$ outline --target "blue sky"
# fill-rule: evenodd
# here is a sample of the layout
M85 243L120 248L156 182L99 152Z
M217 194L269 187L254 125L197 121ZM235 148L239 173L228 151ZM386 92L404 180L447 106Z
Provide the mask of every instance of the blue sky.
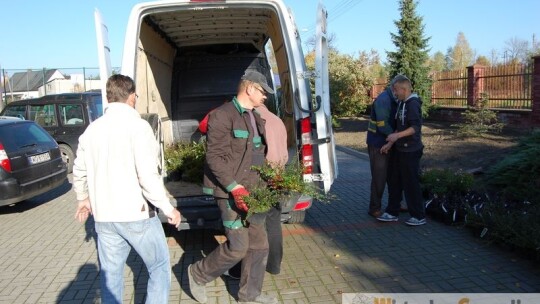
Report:
M111 62L114 67L120 66L123 41L127 20L132 6L141 1L129 0L80 0L32 0L16 1L0 0L0 6L2 25L2 33L0 40L0 67L4 69L98 67L93 16L94 8L99 8L109 27L109 36L112 52ZM540 20L537 15L540 10L540 0L454 0L450 1L432 0L420 0L416 12L424 18L425 35L430 37L431 54L437 51L446 52L447 48L453 46L459 31L463 32L471 47L479 55L489 56L492 49L497 51L502 55L506 42L515 37L531 42L534 33L538 42L540 39ZM387 51L393 51L394 47L390 39L390 33L397 32L394 21L399 19L398 0L322 0L329 14L328 32L335 34L337 40L333 43L341 52L355 56L361 51L377 50L384 61ZM319 0L283 0L293 10L298 28L302 31L303 42L307 40L314 32L316 10Z

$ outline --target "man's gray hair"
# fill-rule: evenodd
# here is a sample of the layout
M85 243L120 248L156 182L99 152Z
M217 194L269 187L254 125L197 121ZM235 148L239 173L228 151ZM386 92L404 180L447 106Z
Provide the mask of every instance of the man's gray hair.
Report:
M391 86L392 86L397 83L400 83L407 82L411 83L410 79L405 76L406 75L398 74L391 80L390 85Z

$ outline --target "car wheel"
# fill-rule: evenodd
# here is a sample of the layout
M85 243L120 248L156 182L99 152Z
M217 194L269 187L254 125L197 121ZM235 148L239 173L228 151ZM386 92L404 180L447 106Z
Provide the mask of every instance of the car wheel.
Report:
M74 154L72 150L69 146L64 144L60 144L59 147L61 152L62 158L62 159L67 166L68 172L68 173L72 173L73 167L73 163L75 158Z
M306 210L301 210L303 211L291 211L290 214L291 217L290 218L287 222L287 223L292 224L296 224L303 223L305 219L306 214Z

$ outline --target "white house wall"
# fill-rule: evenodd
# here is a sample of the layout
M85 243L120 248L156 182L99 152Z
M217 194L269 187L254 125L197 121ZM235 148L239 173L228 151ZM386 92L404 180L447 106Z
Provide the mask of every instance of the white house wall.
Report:
M101 81L99 80L87 80L83 82L75 82L71 79L57 79L48 83L44 86L39 87L35 97L54 94L83 92L87 91L100 89Z

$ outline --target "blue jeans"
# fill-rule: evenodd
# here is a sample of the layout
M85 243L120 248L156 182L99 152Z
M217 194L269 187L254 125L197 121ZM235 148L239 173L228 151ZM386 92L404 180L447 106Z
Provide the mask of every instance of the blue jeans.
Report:
M102 303L123 303L124 283L123 273L126 262L132 246L146 264L149 275L147 290L146 303L168 303L171 280L171 272L169 252L164 233L160 220L156 216L151 218L133 222L96 222L95 226L97 234L98 252L100 267L101 293Z

